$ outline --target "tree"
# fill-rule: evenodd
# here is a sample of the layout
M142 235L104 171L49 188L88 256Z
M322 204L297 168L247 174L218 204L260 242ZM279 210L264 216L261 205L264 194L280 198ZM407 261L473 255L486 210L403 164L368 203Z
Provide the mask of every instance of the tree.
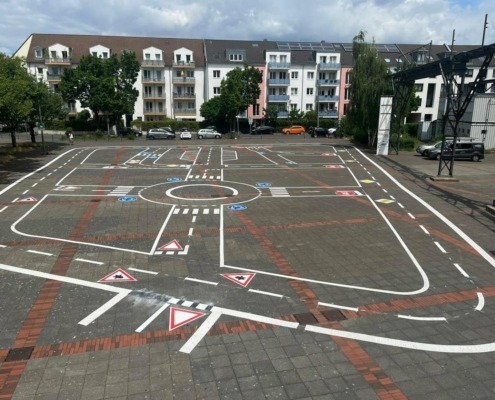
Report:
M93 55L83 56L77 68L64 70L61 81L60 89L64 99L69 102L80 101L82 107L89 108L92 112L97 124L99 124L99 115L104 112L112 114L116 120L124 114L132 114L134 110L134 105L140 93L133 86L136 81L140 67L135 55L133 52L124 51L119 58L115 54L105 60Z
M24 61L20 58L10 57L0 52L0 123L7 125L5 129L11 133L12 144L13 148L17 146L15 133L19 126L27 121L33 109L33 101L31 93L34 84L33 77L29 75L28 70L23 66Z
M263 109L264 113L265 122L267 125L276 126L278 118L278 112L279 110L277 106L273 104L271 104L267 106L269 107Z
M392 93L391 80L388 73L388 67L384 60L378 57L374 43L370 44L365 41L366 32L360 31L358 35L353 39L353 53L354 63L351 76L350 99L347 124L353 135L355 141L362 143L366 143L370 146L374 144L377 135L380 104L380 97Z
M305 124L305 125L310 126L316 126L318 121L317 119L317 117L318 119L316 110L308 110L304 115L303 120L304 118Z
M221 125L225 120L225 116L223 112L223 104L221 96L216 96L211 99L205 102L201 106L200 111L200 115L207 121L213 125Z
M301 110L297 109L292 109L289 112L288 116L289 118L289 122L290 120L292 124L293 121L299 121L302 117L303 119L304 114Z

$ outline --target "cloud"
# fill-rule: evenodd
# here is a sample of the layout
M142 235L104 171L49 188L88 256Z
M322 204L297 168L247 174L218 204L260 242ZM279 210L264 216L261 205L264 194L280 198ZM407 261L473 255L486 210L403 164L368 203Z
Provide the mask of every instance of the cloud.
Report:
M241 0L142 0L138 2L130 0L1 0L0 5L2 20L0 27L0 51L11 54L33 33L63 33L195 38L306 41L349 42L361 30L368 31L368 38L380 43L426 43L433 39L434 44L450 43L453 30L456 29L456 44L480 44L485 13L493 9L487 0L406 0L401 2L389 0L313 0L304 2L300 0ZM490 17L485 43L495 43L495 15Z

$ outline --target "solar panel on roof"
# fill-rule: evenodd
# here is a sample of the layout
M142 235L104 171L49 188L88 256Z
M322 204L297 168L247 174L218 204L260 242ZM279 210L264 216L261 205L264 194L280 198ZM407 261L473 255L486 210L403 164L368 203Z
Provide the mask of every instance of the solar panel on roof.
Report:
M353 47L353 44L347 43L343 43L345 44L341 44L341 45L346 52L351 51L352 51Z

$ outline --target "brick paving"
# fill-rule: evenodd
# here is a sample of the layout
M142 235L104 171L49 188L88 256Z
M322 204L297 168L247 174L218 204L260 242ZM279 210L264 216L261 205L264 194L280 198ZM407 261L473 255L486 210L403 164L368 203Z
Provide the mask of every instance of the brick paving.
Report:
M104 149L107 160L81 162L90 153L76 144L70 154L0 196L0 208L7 227L15 222L20 231L41 232L34 238L18 235L4 228L1 235L0 263L78 279L95 281L117 268L136 267L137 283L114 283L120 287L148 294L141 300L126 298L85 327L77 323L111 298L107 294L71 286L59 280L48 279L38 288L30 283L36 279L1 270L2 281L10 283L3 291L0 331L5 348L0 348L0 399L192 399L273 399L354 399L493 398L495 365L491 352L459 354L413 350L308 332L303 328L308 325L426 343L471 344L495 342L492 338L495 284L492 268L457 234L436 221L434 215L405 198L391 185L385 187L415 219L396 207L382 207L383 214L399 228L430 279L429 291L406 296L386 292L412 290L418 287L417 276L404 268L405 258L391 248L379 254L380 234L390 242L387 231L377 234L382 219L369 213L370 203L362 197L339 199L307 195L300 201L297 193L339 188L339 183L329 180L313 144L335 144L337 151L347 142L273 136L263 140L262 146L251 137L221 141L226 149L248 146L250 151L238 150L243 157L229 162L224 174L252 185L269 179L289 189L289 198L269 198L267 189L260 189L265 203L249 202L245 213L224 211L224 226L221 231L213 218L200 213L192 229L181 200L170 226L161 233L164 242L176 239L190 245L187 255L143 255L135 251L154 241L162 222L160 205L149 203L137 211L101 195L115 186L115 173L129 176L129 187L139 186L139 180L132 179L132 164L124 164L141 152L149 151L148 157L158 158L139 141ZM494 242L495 222L483 209L495 195L489 183L495 175L495 157L491 154L481 163L456 163L457 183L432 182L427 177L436 172L434 163L404 151L399 155L378 158L365 153L405 186L454 222L488 253L495 254ZM167 330L167 311L141 333L133 332L164 299L184 299L298 323L301 327L292 329L223 314L188 355L180 351L201 326L204 318L173 330ZM218 267L218 237L225 234L225 265L244 265L247 271L265 270L269 275L258 274L247 288L222 280L214 287L183 279L191 277L201 280L219 280L219 274L236 271ZM37 208L48 218L40 222L34 214L24 215L29 207L12 199L35 194L38 199L62 181L67 185L82 185L74 196L43 203ZM205 150L197 156L198 174L206 176L215 165L218 142L177 143L177 151L194 150L199 143ZM244 171L260 151L277 153L285 159L297 160L298 168L281 160L279 169ZM354 168L356 179L364 181L373 165L348 150L342 157L351 166L350 154L363 169ZM206 177L205 182L214 185L212 196L220 199L213 204L229 204L230 200L216 180ZM205 195L195 189L179 188L173 192L192 201ZM173 159L159 171L166 176L184 176ZM448 325L434 321L396 318L403 314L420 317L445 316ZM17 287L31 295L11 310ZM379 246L371 249L355 235L374 235ZM384 195L379 187L362 185L373 199ZM55 242L45 237L62 237L69 226L68 242ZM320 305L324 301L348 306L339 310ZM435 242L447 249L445 255L432 252ZM102 266L78 265L87 259L101 262ZM78 168L79 182L71 181L70 170ZM62 149L44 159L45 163L63 153ZM125 165L129 171L100 167ZM464 267L465 279L451 264ZM352 249L351 244L363 243L361 252ZM329 279L336 285L326 286L317 282ZM83 175L100 168L100 176ZM383 184L380 170L372 177ZM139 273L139 269L152 271L158 275ZM263 293L282 293L280 299ZM160 190L152 194L162 202ZM420 227L430 232L425 239ZM115 250L128 247L129 253ZM365 290L351 290L354 285Z

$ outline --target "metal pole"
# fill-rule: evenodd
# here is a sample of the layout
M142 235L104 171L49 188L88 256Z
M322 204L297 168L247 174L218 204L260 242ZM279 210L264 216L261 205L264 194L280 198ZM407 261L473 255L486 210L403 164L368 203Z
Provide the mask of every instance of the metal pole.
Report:
M482 41L481 46L484 46L485 36L486 31L487 27L487 20L488 14L485 14L484 29L483 27Z
M45 154L45 150L44 135L44 131L43 133L44 127L42 122L42 118L40 101L38 99L39 115L39 124L41 136L42 144L42 150L43 154Z

